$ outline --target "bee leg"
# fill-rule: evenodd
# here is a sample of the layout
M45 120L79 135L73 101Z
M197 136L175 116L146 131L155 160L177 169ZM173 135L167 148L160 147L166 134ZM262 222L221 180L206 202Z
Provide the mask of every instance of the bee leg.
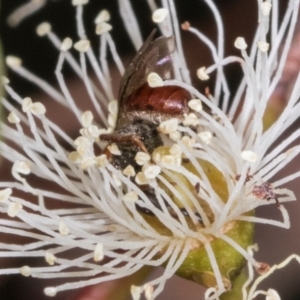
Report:
M144 152L148 154L149 154L144 144L138 136L133 134L127 135L115 133L111 133L113 134L102 134L100 137L101 140L110 142L119 143L126 143L130 142L132 143L139 148Z

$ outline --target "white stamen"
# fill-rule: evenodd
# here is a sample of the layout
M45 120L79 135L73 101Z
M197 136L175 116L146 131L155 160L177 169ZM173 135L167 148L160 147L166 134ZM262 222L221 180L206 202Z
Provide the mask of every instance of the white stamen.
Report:
M71 49L71 48L73 44L73 43L72 39L68 37L67 37L62 41L61 45L60 50L64 52L65 52Z
M88 51L90 48L90 41L88 40L81 40L79 41L74 44L74 48L78 51L83 53Z
M0 202L6 202L9 198L12 193L12 189L10 188L6 188L2 190L0 190Z
M110 21L111 16L110 15L109 11L105 9L101 10L95 19L95 24L98 24L102 22L106 22Z
M50 252L46 251L45 254L45 259L48 264L52 266L53 264L54 266L56 259L57 261L57 257L53 254Z
M158 8L160 9L155 10L152 15L152 21L155 23L162 23L166 18L169 12L167 9L163 8Z
M67 236L69 233L69 229L66 224L62 221L60 221L59 224L59 233L63 236Z
M252 151L248 150L244 150L246 151L242 151L241 156L242 159L249 162L253 163L257 161L257 154Z
M45 22L41 23L41 24L37 26L36 31L37 35L41 37L45 36L46 35L50 32L51 32L51 24L47 22Z
M111 24L104 22L100 22L102 23L98 23L96 27L96 34L100 35L106 32L108 32L112 29L112 25L109 25Z
M135 157L135 160L137 164L142 166L143 165L147 162L150 161L151 158L150 155L144 152L138 152Z
M26 277L29 277L31 274L31 270L29 266L24 266L20 268L20 274Z
M11 203L8 208L7 215L8 213L8 216L12 217L12 218L16 216L17 216L18 213L22 210L23 206L19 203Z
M7 118L10 123L15 124L20 123L20 119L14 111L10 112Z
M209 79L210 78L206 71L206 67L202 67L198 69L197 72L197 76L200 80L205 81Z
M108 147L107 147L110 152L114 155L118 155L117 156L121 155L121 152L118 147L115 143L110 144Z
M246 43L244 38L243 37L239 37L235 40L234 45L237 49L244 50L246 49L248 45Z
M203 109L201 100L197 99L192 99L188 102L188 106L193 110L197 112L203 111L201 110Z
M135 202L138 200L138 194L136 192L132 191L130 192L129 192L123 196L123 200L126 202L130 202L134 203Z
M147 81L150 87L160 87L164 86L164 84L163 80L157 73L153 72L151 72L147 77Z
M98 262L103 260L104 256L104 248L102 243L97 243L94 251L94 256L93 258L95 262Z

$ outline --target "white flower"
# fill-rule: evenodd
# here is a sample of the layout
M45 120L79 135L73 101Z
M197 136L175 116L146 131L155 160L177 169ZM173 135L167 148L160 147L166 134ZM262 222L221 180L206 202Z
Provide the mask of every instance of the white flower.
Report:
M4 241L0 243L0 256L41 257L45 263L44 267L24 266L9 269L9 273L45 278L63 277L66 283L53 287L47 287L44 292L50 296L65 290L78 288L130 275L144 266L165 266L165 272L142 287L132 285L131 290L134 300L144 294L147 299L154 299L162 290L168 278L180 268L188 268L186 257L192 252L201 249L210 261L211 287L205 295L208 300L217 299L230 285L230 280L220 267L223 255L213 250L213 241L221 241L239 257L239 266L246 258L249 269L262 267L246 249L251 241L254 223L262 223L287 228L291 226L284 203L296 200L293 192L284 188L285 184L299 177L300 171L275 180L274 176L299 154L300 146L290 146L300 135L300 130L288 136L287 131L300 117L300 76L296 81L283 112L269 129L264 130L263 118L273 93L281 77L294 30L300 0L291 0L284 16L285 22L278 24L275 16L270 20L271 3L267 0L258 7L263 21L259 20L253 44L248 46L243 38L237 38L235 44L241 56L224 57L224 38L221 17L211 0L207 0L218 23L218 42L215 46L206 36L190 25L184 27L203 41L213 53L213 65L198 68L198 77L202 80L217 80L214 93L203 93L192 86L182 49L173 1L161 3L162 12L167 12L159 25L163 36L175 35L178 51L174 56L174 80L151 71L144 80L156 89L175 85L189 91L193 99L186 99L191 111L186 116L170 118L157 126L157 131L166 143L148 154L136 136L124 133L121 138L113 135L119 109L105 58L108 51L121 76L125 71L112 37L117 28L105 22L114 20L106 10L98 19L98 32L101 43L100 53L96 53L95 46L86 36L82 19L85 1L72 1L77 11L76 18L79 37L68 38L60 41L49 25L38 29L39 34L50 39L58 50L56 73L59 89L54 88L34 75L22 65L22 60L12 56L6 58L7 65L16 73L34 83L56 100L57 112L63 104L77 120L73 125L74 132L78 132L78 136L70 136L50 120L44 104L20 97L8 81L3 84L10 101L4 96L1 101L4 107L11 112L8 121L1 122L0 154L12 164L13 181L0 182L0 213L6 215L0 226L0 232L28 237L31 241L22 249ZM62 72L63 64L68 64L80 78L87 94L84 102L90 102L90 109L84 113L76 104L80 99L69 91ZM118 2L125 27L137 49L141 46L136 18L127 0ZM228 64L238 62L244 74L236 95L231 96L224 70ZM276 204L282 217L281 221L258 217L251 214L256 207ZM247 228L250 239L242 245L227 234L242 224ZM128 163L124 158L127 150L119 139L132 143L132 148L140 148ZM77 257L67 259L65 253L78 248ZM277 293L270 289L265 295L270 299L277 299ZM122 169L115 163L117 159L128 164ZM152 13L157 10L152 1L148 0ZM44 188L44 182L57 187L48 190ZM96 75L92 77L87 72L88 64ZM22 199L17 190L30 197ZM0 274L6 274L7 269L0 269ZM249 300L251 291L243 298ZM35 10L30 4L29 13ZM201 273L197 279L201 283Z

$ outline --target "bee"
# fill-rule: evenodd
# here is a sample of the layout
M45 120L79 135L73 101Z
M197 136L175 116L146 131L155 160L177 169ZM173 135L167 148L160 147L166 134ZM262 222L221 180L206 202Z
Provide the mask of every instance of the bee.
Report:
M127 68L121 80L118 98L119 103L119 107L116 125L114 132L100 135L101 140L110 143L116 143L122 155L113 155L106 148L105 152L110 162L118 169L123 170L129 165L133 166L136 172L141 171L141 166L136 163L135 158L136 154L141 151L151 155L156 148L163 145L163 141L158 130L160 123L171 118L183 119L184 115L191 111L188 105L188 101L193 98L190 92L183 88L175 86L150 87L147 81L147 77L151 72L155 72L164 80L174 78L172 56L175 50L175 41L174 36L153 38L157 30L153 30L134 58ZM159 207L153 188L146 186L140 186L155 206ZM153 213L145 208L138 207L139 211L149 214ZM188 215L185 209L182 209L183 214Z

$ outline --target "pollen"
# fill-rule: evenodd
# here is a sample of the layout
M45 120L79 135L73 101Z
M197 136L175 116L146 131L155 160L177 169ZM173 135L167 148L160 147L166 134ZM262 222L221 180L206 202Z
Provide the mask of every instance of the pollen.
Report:
M95 24L100 24L98 23L106 22L110 21L111 16L108 10L104 9L102 10L101 10L95 19Z
M147 176L144 175L144 173L140 172L136 175L135 180L135 182L139 185L144 185L149 183L149 179L145 177Z
M151 158L150 155L144 152L138 152L135 157L135 160L137 164L142 166L143 165L147 162L150 161Z
M100 22L102 23L98 23L96 27L96 34L99 35L104 34L102 33L109 32L111 29L112 31L112 25L109 25L111 24L104 22Z
M211 132L207 131L203 131L203 132L198 133L198 135L203 143L208 144L211 142L213 135Z
M264 41L258 41L257 44L258 47L261 52L267 52L269 50L270 44Z
M192 99L188 102L188 106L193 110L197 112L203 111L201 110L203 109L201 100L197 99Z
M83 53L88 51L90 48L90 41L85 39L83 39L79 41L74 44L74 48L78 51Z
M173 119L170 119L161 123L158 128L159 131L165 134L169 134L177 130L179 122L179 120L175 118L171 118Z
M119 156L120 154L121 156L121 152L118 147L115 143L110 144L107 148L108 148L108 149L111 153L111 154Z
M32 106L32 101L30 97L27 97L23 99L22 104L22 111L26 113L27 112L31 110Z
M71 49L71 48L73 44L73 43L72 39L68 37L67 37L62 41L61 45L60 50L64 52L65 52Z
M145 294L145 298L148 300L152 300L153 298L153 294L154 290L153 285L149 284L145 284L144 286Z
M269 16L270 14L270 10L271 12L272 5L270 0L268 0L264 1L261 5L261 9L264 16Z
M127 202L131 202L133 203L137 201L138 199L138 194L136 192L132 191L130 192L129 192L123 196L123 201Z
M118 113L118 101L116 100L112 100L114 101L110 101L108 105L108 111L113 115L117 115Z
M94 251L94 255L93 258L95 262L98 262L103 260L104 256L104 248L102 243L97 243Z
M241 153L241 157L242 159L251 163L253 163L257 161L257 154L252 151L248 150L246 150Z
M63 236L67 236L69 233L69 229L66 224L62 221L60 221L59 224L59 233Z
M4 86L10 83L9 79L6 77L5 76L1 76L1 84Z
M95 165L95 161L94 157L85 157L85 159L84 157L80 163L80 168L83 170L87 170L89 168L94 166Z
M0 202L6 202L9 198L12 193L12 189L10 188L6 188L2 190L0 190Z
M104 154L101 155L96 157L95 159L95 163L97 167L105 167L108 163L107 156Z
M162 23L166 18L169 12L167 9L163 8L158 8L160 9L155 10L152 16L152 21L155 23Z
M57 294L57 289L54 287L48 287L44 289L44 293L46 296L53 297Z
M88 0L72 0L72 5L75 6L80 5L84 5L88 3L90 1Z
M147 179L153 179L157 177L161 171L161 168L159 166L155 165L148 165L144 168L143 169L143 173Z
M132 177L136 175L136 173L132 165L128 165L123 171L123 173L125 176Z
M131 295L133 300L140 300L141 295L143 291L142 287L133 285L131 287Z
M84 128L86 128L90 126L90 124L91 126L94 118L94 117L91 111L86 111L82 114L81 119L81 123Z
M189 113L188 115L185 115L185 120L184 118L183 125L186 126L197 126L199 121L197 116L193 113Z
M80 163L82 159L82 156L76 151L71 152L68 156L69 160L74 163Z
M6 63L10 68L15 69L21 66L22 64L22 60L19 58L15 56L7 56L6 59Z
M15 124L20 123L20 119L15 112L11 111L13 112L10 112L7 118L7 119L11 124Z
M50 32L51 32L51 24L47 22L45 22L41 23L41 24L37 26L36 31L37 35L41 37L45 36L46 35Z
M30 174L31 170L30 167L30 163L27 161L16 161L14 164L13 168L17 173L21 174L26 175Z
M150 87L160 87L164 86L164 84L163 80L157 73L153 72L151 72L147 77L147 81Z
M266 300L281 300L281 298L277 292L276 290L272 289L268 289L267 293Z
M20 274L26 277L29 277L31 274L31 268L28 266L24 266L20 268Z
M46 251L45 254L45 259L48 264L52 266L53 265L54 265L57 259L57 257L53 254L50 252Z
M23 207L22 204L18 203L11 203L8 208L8 209L7 213L9 217L13 217L12 218L17 216L17 214L21 211Z
M206 71L206 67L202 67L198 69L197 72L197 76L200 80L205 81L209 79L210 78Z
M46 109L44 105L43 104L39 102L34 102L36 103L33 103L30 110L32 114L37 115L44 115L46 113Z
M236 38L236 39L234 43L234 45L237 49L244 50L246 49L248 45L246 43L244 38L243 37L240 37Z

